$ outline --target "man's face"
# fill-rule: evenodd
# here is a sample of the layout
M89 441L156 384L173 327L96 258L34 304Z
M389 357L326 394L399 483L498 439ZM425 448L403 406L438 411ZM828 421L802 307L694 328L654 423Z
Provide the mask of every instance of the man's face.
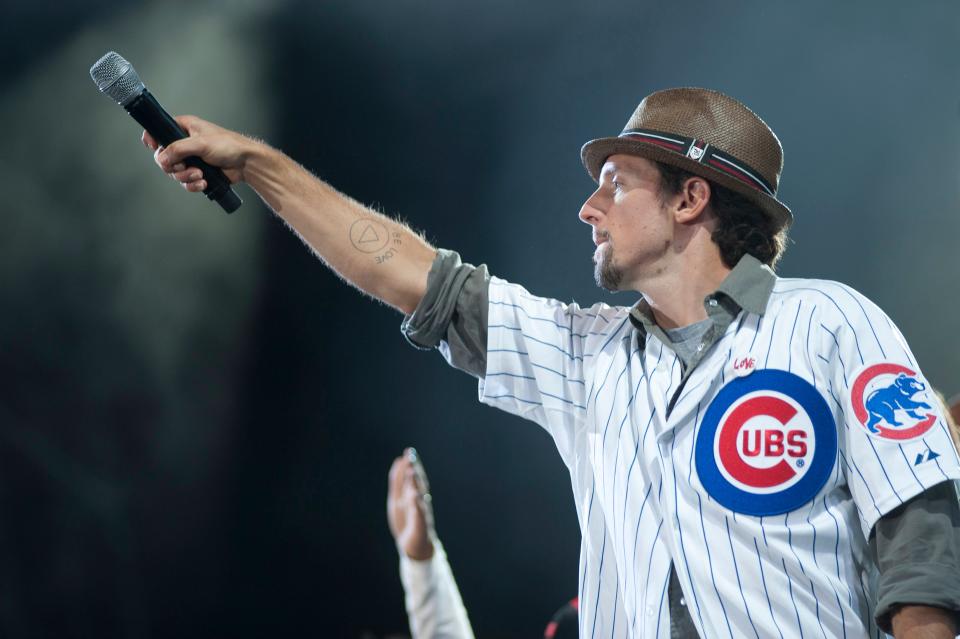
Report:
M670 247L672 236L672 219L661 197L661 181L659 172L652 162L636 156L617 154L609 157L603 165L597 190L584 203L579 214L580 219L593 227L595 276L598 285L610 291L633 289L639 291L644 280L657 274L663 267L661 260Z

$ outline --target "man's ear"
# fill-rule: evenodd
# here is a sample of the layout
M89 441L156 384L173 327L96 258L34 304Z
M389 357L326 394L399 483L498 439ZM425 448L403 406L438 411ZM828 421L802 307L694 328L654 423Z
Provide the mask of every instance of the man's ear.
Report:
M695 222L701 217L711 198L712 193L709 181L696 175L687 179L681 187L680 198L675 211L675 218L678 223L685 224Z

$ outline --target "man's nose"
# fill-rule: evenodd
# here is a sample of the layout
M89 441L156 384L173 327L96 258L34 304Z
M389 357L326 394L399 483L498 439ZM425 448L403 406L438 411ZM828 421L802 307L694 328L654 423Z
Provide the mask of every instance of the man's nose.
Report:
M599 219L604 213L600 207L601 201L598 188L583 204L578 216L583 222L591 225L596 224Z

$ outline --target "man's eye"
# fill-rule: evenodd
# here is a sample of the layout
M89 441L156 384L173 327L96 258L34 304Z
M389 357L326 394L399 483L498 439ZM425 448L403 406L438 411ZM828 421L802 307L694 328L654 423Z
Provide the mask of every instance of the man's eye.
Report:
M622 184L619 182L615 180L614 179L611 183L614 188L614 190L618 191L622 191L623 189Z

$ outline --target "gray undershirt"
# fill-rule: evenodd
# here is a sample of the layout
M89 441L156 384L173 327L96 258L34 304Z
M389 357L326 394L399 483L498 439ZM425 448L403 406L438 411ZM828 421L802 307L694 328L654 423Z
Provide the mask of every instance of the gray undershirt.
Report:
M664 331L680 361L684 372L688 370L695 359L704 349L704 339L715 323L709 318L690 325ZM690 612L686 605L675 568L672 564L668 592L668 603L670 611L671 639L694 639L698 637Z
M684 370L688 369L696 356L705 349L702 345L705 337L713 325L713 320L709 318L687 326L673 329L666 329L665 333L669 339L672 347L679 358Z

